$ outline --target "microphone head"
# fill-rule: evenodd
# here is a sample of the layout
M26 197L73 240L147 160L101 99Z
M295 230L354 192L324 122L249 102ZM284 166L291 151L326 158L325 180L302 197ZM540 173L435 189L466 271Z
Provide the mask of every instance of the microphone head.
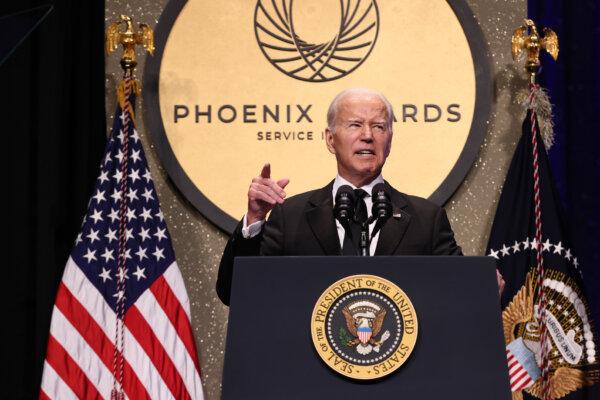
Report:
M372 192L373 205L372 208L372 215L379 219L386 219L391 217L393 209L391 202L391 198L386 185L383 183L378 183L373 187Z
M338 188L335 196L334 215L336 219L340 220L340 222L344 223L352 219L354 215L354 211L355 199L354 190L348 185L343 185Z

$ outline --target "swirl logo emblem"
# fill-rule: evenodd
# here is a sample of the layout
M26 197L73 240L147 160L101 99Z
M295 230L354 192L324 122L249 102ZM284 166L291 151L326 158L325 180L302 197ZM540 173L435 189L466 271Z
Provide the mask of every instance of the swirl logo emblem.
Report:
M375 0L368 1L354 0L339 0L340 10L339 19L330 18L331 23L339 27L330 39L314 43L301 37L298 32L300 27L295 25L294 12L294 0L268 1L258 0L255 10L254 26L257 41L263 53L272 65L285 74L299 80L313 82L327 82L346 76L359 67L368 57L375 44L379 29L379 11Z

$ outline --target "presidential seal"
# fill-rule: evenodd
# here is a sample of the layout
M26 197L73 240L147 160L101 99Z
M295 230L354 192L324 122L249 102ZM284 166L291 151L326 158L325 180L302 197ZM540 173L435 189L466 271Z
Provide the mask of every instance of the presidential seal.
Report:
M311 331L313 343L318 354L327 365L336 372L352 379L368 380L381 378L397 370L408 358L415 346L418 330L417 315L411 302L404 292L395 284L378 276L368 275L354 275L339 280L326 289L319 298L313 310L311 321Z

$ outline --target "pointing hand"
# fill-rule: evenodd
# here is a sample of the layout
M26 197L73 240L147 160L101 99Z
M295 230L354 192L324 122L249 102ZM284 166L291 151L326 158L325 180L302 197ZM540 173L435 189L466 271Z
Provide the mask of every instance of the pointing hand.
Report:
M247 225L250 225L255 222L265 219L268 212L272 210L276 204L283 204L286 194L283 189L288 185L289 179L285 178L275 181L270 178L270 164L266 163L263 167L260 176L253 178L248 191L248 208L246 216Z

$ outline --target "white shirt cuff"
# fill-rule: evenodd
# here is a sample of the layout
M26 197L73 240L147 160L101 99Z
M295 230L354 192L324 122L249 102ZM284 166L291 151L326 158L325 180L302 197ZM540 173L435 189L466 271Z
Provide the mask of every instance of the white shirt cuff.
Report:
M247 225L247 218L245 214L243 218L242 236L246 239L252 238L256 236L260 233L265 222L265 220L261 220L253 223L251 225Z

